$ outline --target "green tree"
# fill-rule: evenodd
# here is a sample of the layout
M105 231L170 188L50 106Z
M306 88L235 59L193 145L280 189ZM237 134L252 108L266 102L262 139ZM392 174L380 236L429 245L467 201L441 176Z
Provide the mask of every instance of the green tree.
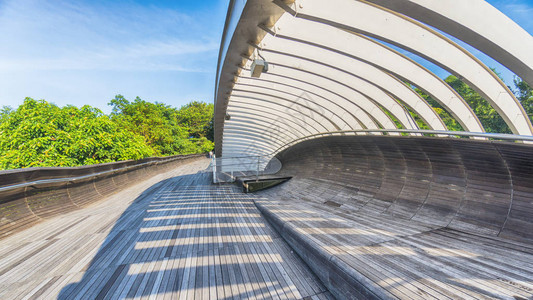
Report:
M445 80L469 105L479 119L486 132L495 133L512 133L508 126L503 119L497 112L482 96L469 86L458 78L456 76L450 75Z
M448 130L453 131L462 131L464 130L460 123L441 105L429 95L422 90L418 88L413 88L422 98L428 102L428 103L439 116L443 122L446 126Z
M188 128L188 131L191 137L197 138L206 137L207 133L212 134L214 108L213 104L207 104L203 102L194 101L190 103L181 107L178 112L177 116L180 123ZM211 138L212 141L212 135Z
M206 138L210 141L214 142L214 115L209 122L206 128L205 135Z
M515 76L513 81L515 86L514 92L517 98L521 103L529 117L533 123L533 88L529 84L518 77Z
M113 120L125 128L144 137L146 141L155 151L157 155L169 155L175 153L170 145L174 144L175 139L184 138L187 131L176 124L172 124L172 115L175 114L170 107L157 103L151 103L143 100L138 97L132 102L130 102L120 95L117 95L109 104L113 106L113 111L112 116Z
M0 108L0 123L1 123L5 120L6 120L13 111L13 109L11 107L7 106L3 106L1 110Z
M80 108L68 106L62 108L42 100L37 101L27 97L23 104L3 117L0 127L0 168L5 169L44 166L75 166L149 157L155 152L146 144L141 136L132 133L120 127L98 109L87 106Z
M439 116L449 131L463 131L463 127L460 124L438 101L434 100L431 96L421 89L412 85L408 82L404 82L407 86L411 87L414 91L428 103ZM411 115L416 115L415 120L419 117L414 113L415 112L410 111ZM417 121L417 125L421 122ZM427 125L425 126L430 128ZM419 124L420 129L421 128Z
M113 111L112 116L113 120L129 130L135 132L144 137L146 141L154 150L157 155L166 155L187 154L207 152L213 149L214 144L206 139L206 135L207 125L212 117L212 110L201 108L209 106L201 102L194 102L187 106L195 108L184 112L183 108L179 110L159 102L153 103L143 100L138 97L131 103L121 95L117 95L114 99L110 101L109 105L113 106Z

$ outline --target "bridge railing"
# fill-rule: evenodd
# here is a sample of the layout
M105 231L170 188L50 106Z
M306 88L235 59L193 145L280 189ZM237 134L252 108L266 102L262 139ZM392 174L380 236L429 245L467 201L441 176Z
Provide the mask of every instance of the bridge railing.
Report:
M234 182L237 177L257 176L275 174L281 169L282 165L280 161L276 158L277 154L290 147L303 141L322 137L331 136L366 135L371 134L396 136L405 135L406 137L413 136L419 137L423 136L428 137L451 138L461 138L490 141L514 142L516 143L533 144L533 136L478 132L451 131L410 129L362 129L360 130L346 130L323 132L306 136L293 140L278 147L269 154L256 156L227 157L217 158L213 157L213 161L211 165L213 169L213 182ZM248 147L247 152L251 151Z
M239 177L249 177L254 176L258 178L260 176L274 174L281 170L282 165L278 159L271 155L266 155L262 156L253 156L231 157L226 157L216 158L214 155L212 159L213 181L214 183L233 182Z
M408 136L420 136L446 138L467 138L481 140L515 142L529 144L533 144L533 136L497 133L475 132L457 131L453 131L410 129L361 129L359 130L344 130L324 132L313 134L296 139L282 145L272 152L271 156L276 154L289 147L304 141L321 137L330 136L356 135L379 134L383 135L400 134Z
M152 176L176 167L183 162L205 157L204 154L156 157L139 160L124 161L87 166L73 167L46 167L28 168L0 171L0 239L12 233L28 227L41 220L89 205L105 197Z

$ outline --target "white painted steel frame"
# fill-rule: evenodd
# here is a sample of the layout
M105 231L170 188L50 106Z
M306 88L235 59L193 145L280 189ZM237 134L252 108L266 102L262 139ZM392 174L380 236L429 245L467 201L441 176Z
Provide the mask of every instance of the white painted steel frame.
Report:
M263 55L272 59L269 64L269 73L292 78L298 78L308 82L312 82L321 87L332 91L346 99L354 99L350 101L358 106L363 111L381 124L385 128L394 128L395 126L391 119L374 103L351 86L350 82L346 82L345 74L337 70L324 68L316 65L310 62L303 65L294 65L282 55L277 55L263 51ZM361 114L360 117L366 120L365 124L369 129L376 125L369 121L369 117L365 117ZM284 62L292 65L284 65L275 61Z
M315 94L311 94L310 92L287 85L278 83L274 83L267 81L263 81L259 79L253 80L247 80L250 78L240 77L235 87L246 89L245 88L258 91L273 91L281 94L285 97L302 101L305 103L312 101L318 98L323 101L330 101L327 99L319 96ZM338 103L331 101L330 108L329 108L334 115L334 120L337 125L342 128L349 127L347 128L361 127L358 120L347 110Z
M305 132L310 132L306 127L299 128L302 124L293 120L295 118L278 118L273 120L268 114L270 112L266 112L259 109L252 109L244 113L236 112L231 114L236 116L234 119L233 116L231 121L227 121L228 128L231 128L231 125L241 122L244 127L242 128L255 127L260 128L265 132L265 129L269 129L266 133L270 133L270 131L278 129L279 130L283 130L287 133L295 134L297 136L306 136Z
M262 121L255 120L251 124L248 120L242 121L238 119L226 126L226 132L234 132L238 131L242 133L249 131L253 133L261 133L264 137L265 133L264 129L266 125L269 129L270 137L277 140L281 140L285 141L290 140L299 136L304 136L301 134L296 135L297 131L292 132L287 130L282 130L281 126L272 126L271 121L266 122Z
M328 106L319 102L320 98L316 99L311 98L304 94L303 95L295 94L289 92L267 87L252 85L238 83L234 87L235 92L251 93L262 96L271 97L288 101L292 103L291 105L297 105L310 106L315 113L321 116L326 120L326 124L330 124L336 128L350 127L339 115L342 111L335 110L337 107L332 104Z
M416 129L415 121L401 105L394 99L393 95L413 109L432 129L446 130L445 125L436 113L416 92L394 77L370 65L335 52L290 40L277 38L267 35L260 45L264 57L275 56L271 61L275 63L284 61L284 64L292 64L292 68L299 65L302 70L309 65L324 68L319 74L341 81L340 78L352 88L386 109L396 116L405 128ZM281 52L272 49L284 49Z
M311 119L310 116L299 112L294 109L286 110L281 109L283 104L279 104L275 107L265 105L261 99L253 99L249 97L241 97L236 95L232 97L232 102L236 108L243 108L245 109L241 115L245 115L249 111L255 111L265 113L267 117L270 117L273 122L277 120L292 120L291 124L296 124L304 131L311 132L320 132L322 127L322 131L327 130L325 126L323 126L315 120ZM290 127L296 126L294 125Z
M316 84L312 82L304 81L308 77L301 78L297 77L295 78L290 76L298 76L298 73L294 72L286 72L281 68L276 68L276 73L272 70L268 73L262 74L260 79L254 79L257 80L267 80L271 83L287 86L298 89L303 93L306 93L313 97L317 96L324 99L337 103L343 103L344 108L355 118L361 127L366 128L379 128L374 118L361 108L358 104L354 102L354 99L347 98L334 91L328 89L327 87ZM240 76L239 79L246 77L246 72L244 76Z
M294 56L266 51L262 51L263 55L269 59L272 73L280 72L280 68L287 72L286 68L293 69L296 76L313 78L313 82L318 83L322 86L328 87L330 90L334 90L348 99L357 99L355 102L366 112L372 115L380 124L386 128L391 128L395 126L392 120L383 111L380 107L384 107L395 114L404 127L410 127L414 122L401 105L388 95L359 78L350 75L342 71L335 69L323 64L310 61ZM345 105L342 102L338 105Z
M466 1L446 0L433 1L429 0L367 0L367 1L395 11L432 26L478 49L503 65L527 82L533 87L533 37L526 31L504 14L484 0L470 0Z
M297 0L293 5L293 12L296 17L309 19L347 30L367 35L403 48L428 60L438 65L449 72L458 76L482 95L502 117L514 134L533 135L533 127L527 115L517 99L497 75L474 56L448 38L417 21L385 8L364 2L349 0ZM358 17L353 17L356 11Z
M404 79L425 91L440 104L468 131L479 132L484 131L480 121L468 105L448 84L425 68L400 53L373 40L358 34L354 34L326 24L295 18L287 14L279 19L275 26L276 36L287 39L299 41L303 43L309 43L315 46L338 52L367 64ZM377 83L385 82L384 78Z
M315 130L321 128L326 131L338 128L332 121L319 112L317 108L312 108L303 105L297 102L274 96L266 95L267 94L258 95L255 93L242 90L236 90L229 101L234 101L244 105L248 104L252 107L257 106L272 110L271 111L271 116L278 116L278 114L283 114L289 117L299 117L303 122L305 126L310 126Z
M417 19L475 46L511 69L527 81L533 78L531 56L514 44L508 43L508 37L501 30L492 32L462 15L450 10L452 0L433 1L425 0L333 0L329 1L311 0L284 1L247 0L241 18L225 55L230 56L235 65L229 64L226 58L220 56L215 108L215 136L218 156L264 155L302 138L330 132L345 134L400 134L389 114L411 134L423 133L403 105L419 115L434 132L445 132L446 128L439 116L405 81L426 92L441 105L469 132L484 132L479 120L461 97L439 77L409 58L379 41L384 41L423 57L456 75L477 90L500 114L514 133L531 136L532 126L518 101L498 77L475 57L443 35L414 19ZM478 8L492 18L487 18L492 22L497 19L508 32L524 37L526 49L533 49L530 35L488 4L479 0L453 2L453 6ZM269 71L258 78L249 77L249 67L252 61L260 56L270 64ZM242 59L237 61L236 50Z

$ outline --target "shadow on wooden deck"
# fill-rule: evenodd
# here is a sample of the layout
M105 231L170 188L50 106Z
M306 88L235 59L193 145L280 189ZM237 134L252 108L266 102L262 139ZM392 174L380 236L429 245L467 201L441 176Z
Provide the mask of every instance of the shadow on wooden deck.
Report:
M297 299L307 297L326 300L330 296L318 279L278 235L262 217L249 196L228 185L217 186L211 185L207 172L166 179L143 192L119 218L91 262L87 266L83 277L79 282L64 286L57 299L72 299L137 298L151 296L162 298L206 299L255 298L284 298Z

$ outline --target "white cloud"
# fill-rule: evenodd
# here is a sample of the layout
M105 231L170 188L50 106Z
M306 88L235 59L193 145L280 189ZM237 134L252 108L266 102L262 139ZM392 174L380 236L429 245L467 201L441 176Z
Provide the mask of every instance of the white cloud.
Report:
M80 106L89 104L109 112L108 101L119 92L132 100L136 95L150 101L161 101L178 107L193 99L211 102L220 36L224 22L226 2L222 0L210 0L214 3L174 2L170 8L165 0L147 5L141 0L0 0L0 106L5 105L16 107L26 97L45 99L60 105L72 104Z
M504 13L531 34L533 35L533 3L529 0L492 0L491 3L493 5Z
M507 9L515 13L520 14L529 14L533 13L533 7L524 3L518 4L519 3L516 3L512 4L508 4L506 5Z
M25 69L30 70L100 69L105 70L164 70L187 71L207 71L202 67L195 66L196 61L202 61L202 56L215 53L218 48L218 41L212 38L199 39L203 34L201 28L195 28L191 17L177 12L153 7L119 6L95 6L59 1L14 0L5 2L1 8L0 19L0 58L0 65L4 71Z

